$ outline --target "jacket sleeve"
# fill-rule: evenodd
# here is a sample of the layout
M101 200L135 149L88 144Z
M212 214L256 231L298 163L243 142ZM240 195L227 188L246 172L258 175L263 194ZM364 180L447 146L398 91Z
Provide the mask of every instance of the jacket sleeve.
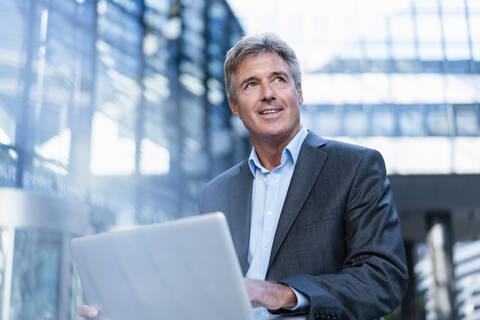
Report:
M300 274L278 281L290 286L303 293L308 297L310 305L308 319L375 319L392 312L402 299L408 283L408 276L403 241L399 219L393 202L390 184L387 178L383 159L377 151L367 149L358 164L353 178L346 202L346 209L344 213L345 243L345 257L342 268L336 274Z

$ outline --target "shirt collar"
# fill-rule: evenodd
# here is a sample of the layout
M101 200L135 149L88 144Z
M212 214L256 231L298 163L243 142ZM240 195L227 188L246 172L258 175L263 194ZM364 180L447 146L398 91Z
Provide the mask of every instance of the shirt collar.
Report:
M302 126L298 133L294 137L285 148L282 153L282 158L280 167L284 163L289 159L291 159L294 165L295 165L299 155L302 144L309 132ZM251 172L254 177L257 169L261 170L264 174L268 172L268 170L264 168L262 164L261 164L254 147L253 146L248 160L248 164Z

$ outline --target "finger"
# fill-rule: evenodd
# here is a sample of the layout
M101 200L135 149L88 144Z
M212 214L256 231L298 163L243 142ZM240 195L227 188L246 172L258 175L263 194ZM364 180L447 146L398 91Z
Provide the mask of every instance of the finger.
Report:
M85 305L78 307L78 314L83 317L90 318L94 318L98 316L99 312L99 311L96 307Z

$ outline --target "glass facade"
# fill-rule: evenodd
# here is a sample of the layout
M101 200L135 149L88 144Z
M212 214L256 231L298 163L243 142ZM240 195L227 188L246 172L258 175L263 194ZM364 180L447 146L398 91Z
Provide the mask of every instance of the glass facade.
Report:
M357 1L342 1L351 4L353 8L345 27L353 32L343 38L337 46L332 45L332 39L327 36L316 45L329 53L322 63L307 63L307 73L304 80L304 90L307 106L302 112L302 118L307 127L321 135L334 137L380 149L386 159L389 173L407 174L412 173L475 173L480 171L480 98L477 88L480 83L480 59L478 52L480 41L478 34L480 15L480 3L476 1L441 0L427 1L370 1L362 5ZM436 170L423 166L421 161L405 167L406 158L418 155L421 159L423 144L434 144L440 140L444 141L451 153L444 158L441 150L432 150L437 162ZM338 20L346 19L348 11L339 15ZM470 150L467 155L463 150L465 143ZM409 149L404 148L406 138L409 142ZM476 165L464 159L475 159Z
M225 1L113 0L84 1L64 0L24 0L20 1L3 1L0 5L0 78L0 186L11 186L54 193L88 202L94 207L115 211L118 224L153 222L194 213L199 187L217 173L231 165L239 148L229 143L235 136L224 91L223 62L225 51L241 36L242 30Z
M216 174L231 166L234 160L245 153L245 145L230 143L237 136L232 126L224 88L223 63L226 50L239 39L243 31L226 2L222 0L8 0L0 2L0 187L12 187L50 194L87 203L91 210L91 222L94 232L112 227L158 222L197 213L196 203L200 187ZM81 302L80 285L73 266L67 274L72 274L69 305L58 306L66 301L59 293L65 250L63 232L39 228L14 229L14 246L4 247L5 232L0 230L0 299L4 292L8 252L12 254L8 312L1 311L12 319L58 319L67 314L76 319L75 309Z

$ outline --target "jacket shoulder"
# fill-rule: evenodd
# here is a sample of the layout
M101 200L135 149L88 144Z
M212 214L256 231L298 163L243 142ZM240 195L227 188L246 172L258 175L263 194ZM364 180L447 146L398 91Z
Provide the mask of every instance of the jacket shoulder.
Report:
M205 190L217 187L219 187L227 183L234 177L240 174L240 170L244 167L242 166L247 166L247 160L243 160L243 161L239 163L215 177L207 183L204 187Z
M343 142L336 140L325 140L325 143L321 149L327 153L335 158L342 158L345 160L359 160L364 157L373 156L371 157L383 159L379 151L374 149L362 146L349 143Z
M232 181L241 174L242 169L245 170L249 170L248 168L244 168L244 166L248 166L246 159L236 165L217 176L210 181L203 187L201 195L199 201L199 205L200 213L207 212L215 211L222 206L222 203L226 201L221 195L228 191L230 188L231 181Z

